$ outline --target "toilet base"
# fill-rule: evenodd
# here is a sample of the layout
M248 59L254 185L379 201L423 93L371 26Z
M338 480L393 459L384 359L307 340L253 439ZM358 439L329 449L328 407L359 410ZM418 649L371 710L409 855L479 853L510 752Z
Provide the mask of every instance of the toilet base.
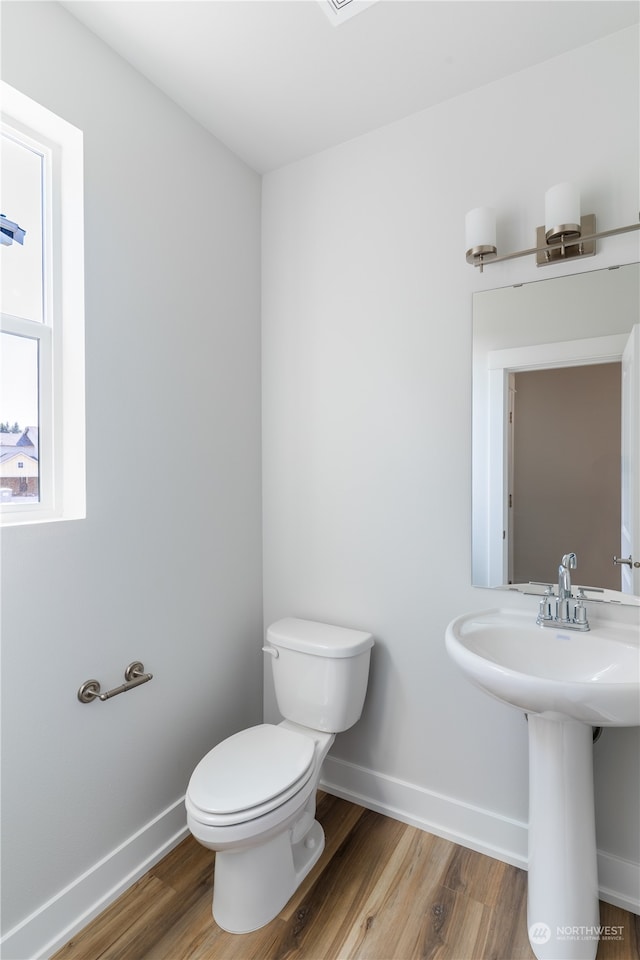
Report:
M247 849L220 850L216 853L212 912L216 923L225 931L238 934L251 932L265 925L277 916L320 857L325 843L323 828L314 819L308 830L296 841L296 830L287 829L258 846Z

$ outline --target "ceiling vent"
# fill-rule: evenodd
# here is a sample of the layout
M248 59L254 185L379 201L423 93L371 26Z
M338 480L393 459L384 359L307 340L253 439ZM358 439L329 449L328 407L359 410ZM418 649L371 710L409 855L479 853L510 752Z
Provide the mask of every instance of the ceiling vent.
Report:
M333 25L337 26L376 3L378 0L319 0L320 4Z

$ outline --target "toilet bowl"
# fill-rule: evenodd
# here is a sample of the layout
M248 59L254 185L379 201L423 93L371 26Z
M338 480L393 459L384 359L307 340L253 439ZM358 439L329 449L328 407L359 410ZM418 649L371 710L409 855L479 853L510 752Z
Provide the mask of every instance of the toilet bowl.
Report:
M285 720L281 725L260 725L241 732L225 741L205 756L194 772L186 799L188 827L195 838L206 847L216 851L213 914L218 925L228 932L242 933L257 929L267 923L280 912L320 856L324 847L324 833L315 820L315 799L322 763L335 738L333 734L306 732ZM223 770L229 761L231 749L237 748L244 761L237 781ZM216 797L209 789L209 783L222 785L224 797ZM231 785L238 782L237 800L233 800ZM271 762L267 781L261 776Z
M232 933L246 933L265 925L277 915L318 860L324 848L324 832L315 818L316 793L324 760L339 731L349 728L359 718L365 698L372 638L368 633L288 617L268 629L266 652L271 653L277 702L285 718L280 724L261 724L239 732L214 747L200 762L191 776L185 800L188 827L197 841L216 852L212 915L221 928Z

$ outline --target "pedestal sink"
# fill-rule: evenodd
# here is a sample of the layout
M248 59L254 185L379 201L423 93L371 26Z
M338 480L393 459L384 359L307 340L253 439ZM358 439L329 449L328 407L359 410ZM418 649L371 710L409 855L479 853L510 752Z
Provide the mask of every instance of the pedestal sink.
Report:
M490 695L525 712L528 717L529 747L529 837L528 921L530 944L538 960L594 960L597 951L599 918L592 759L592 726L640 726L640 642L637 626L598 621L585 633L535 626L535 613L509 609L496 609L460 616L446 627L446 651L468 679Z

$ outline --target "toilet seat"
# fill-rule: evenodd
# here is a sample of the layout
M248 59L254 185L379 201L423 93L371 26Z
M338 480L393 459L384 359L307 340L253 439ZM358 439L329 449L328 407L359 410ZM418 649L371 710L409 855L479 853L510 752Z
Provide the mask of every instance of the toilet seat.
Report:
M312 738L280 726L262 724L239 732L217 745L200 761L191 778L187 792L187 804L190 815L202 823L217 826L231 825L249 821L268 813L284 803L300 791L309 780L314 768L315 743Z

